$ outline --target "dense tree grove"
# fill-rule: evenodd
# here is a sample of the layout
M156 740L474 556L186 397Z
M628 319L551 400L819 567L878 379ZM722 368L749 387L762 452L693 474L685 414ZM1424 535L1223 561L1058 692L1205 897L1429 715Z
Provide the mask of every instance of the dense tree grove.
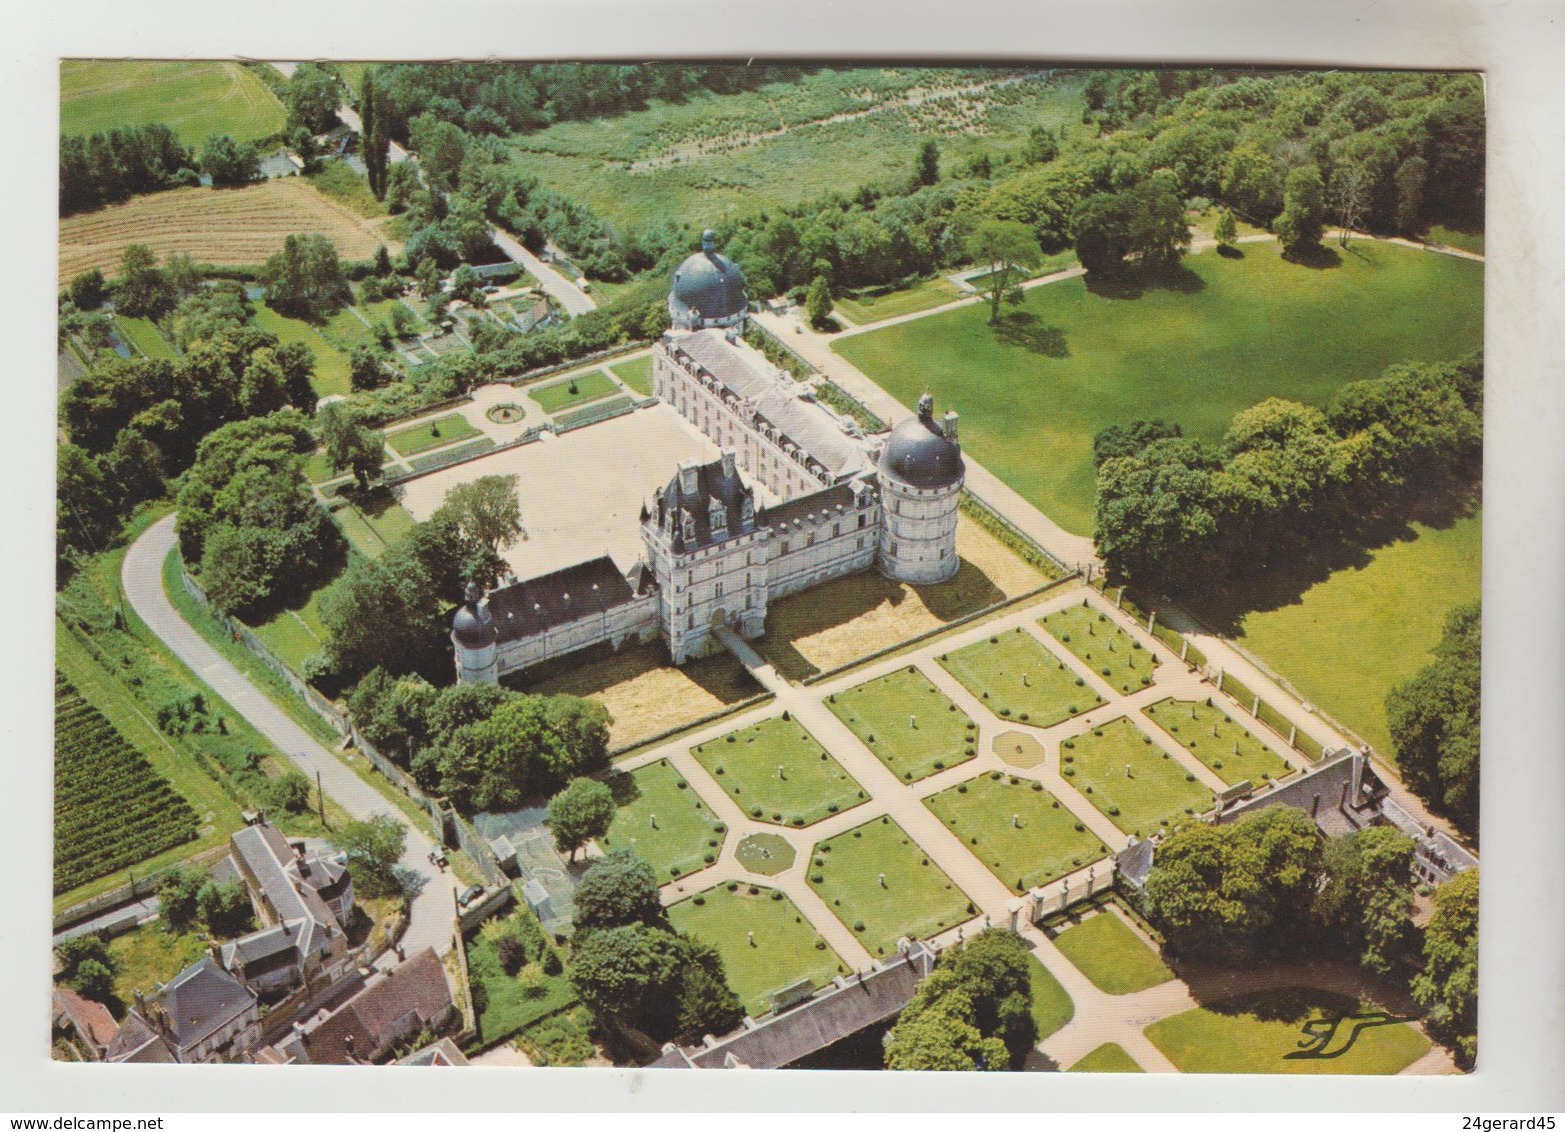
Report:
M229 135L219 135L208 139L202 149L201 158L202 171L211 177L213 185L219 187L241 186L259 179L259 156L255 146L237 142Z
M287 127L290 131L302 128L312 135L323 134L337 125L336 111L345 96L342 81L334 66L303 62L298 65L287 83L283 98L287 114Z
M1414 678L1392 690L1386 701L1387 717L1398 764L1409 786L1474 838L1479 834L1479 767L1481 699L1481 605L1477 602L1455 608L1448 614L1442 638L1434 651L1435 659Z
M194 157L179 141L171 129L161 123L144 126L120 128L87 136L61 136L59 164L59 212L63 216L127 199L132 195L199 183Z
M294 410L286 410L221 426L203 439L178 493L178 529L182 556L196 571L215 606L228 612L250 614L280 599L307 595L341 559L346 549L343 537L314 497L303 474L303 454L314 448L314 435L308 420Z
M1429 1011L1427 1022L1432 1032L1455 1048L1461 1062L1470 1067L1476 1056L1478 973L1479 895L1480 886L1478 869L1463 872L1434 891L1435 909L1424 935L1424 969L1412 979L1411 990L1415 1000Z
M1095 540L1112 574L1162 592L1214 589L1232 572L1249 571L1298 553L1314 539L1341 534L1378 515L1394 512L1411 496L1434 497L1471 477L1482 452L1482 360L1479 356L1462 363L1401 364L1390 367L1381 377L1340 387L1325 410L1273 397L1235 415L1220 447L1171 434L1146 422L1106 430L1099 436Z
M1031 1009L1028 945L1017 935L994 927L981 932L961 948L943 954L934 972L922 983L886 1039L886 1066L892 1070L999 1070L1020 1068L1039 1037Z
M262 267L261 280L266 287L266 302L276 310L300 318L322 320L350 297L349 287L343 273L335 245L325 235L287 235L282 251L271 256Z
M423 789L449 797L463 812L516 809L527 799L555 791L572 780L607 768L610 716L600 703L571 696L533 696L489 685L454 685L437 690L421 677L374 668L358 684L348 702L357 726L378 751L409 768ZM323 613L335 644L343 607L334 599ZM433 600L424 608L435 608L434 618L418 622L439 642L444 621ZM337 591L346 589L360 563L357 559ZM414 559L404 553L402 569L412 570Z
M1356 952L1363 966L1379 974L1390 973L1404 956L1413 941L1412 896L1409 883L1416 846L1413 839L1391 826L1375 826L1326 841L1323 860L1325 881L1315 897L1313 915L1324 935L1349 951Z

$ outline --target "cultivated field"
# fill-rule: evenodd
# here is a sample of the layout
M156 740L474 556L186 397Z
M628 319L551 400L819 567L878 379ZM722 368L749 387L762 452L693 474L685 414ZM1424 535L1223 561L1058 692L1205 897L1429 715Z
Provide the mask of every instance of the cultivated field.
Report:
M331 238L343 260L369 258L381 243L396 251L401 245L384 232L385 221L366 220L298 178L285 178L239 189L188 188L156 193L61 220L59 268L61 282L95 267L116 276L125 247L135 242L148 246L162 258L178 253L190 254L199 264L258 265L280 249L288 234L319 233Z
M170 127L187 147L199 147L211 136L225 133L244 143L282 131L286 117L282 104L269 88L239 63L219 61L66 60L61 63L61 134L73 136L105 131L113 128L161 123Z
M1240 260L1205 252L1187 257L1183 285L1130 297L1096 295L1078 278L1033 289L999 329L987 325L988 308L981 304L838 340L833 348L907 406L927 390L962 414L963 447L1062 526L1081 535L1092 530L1095 479L1091 439L1102 427L1150 417L1177 421L1191 435L1218 441L1234 413L1272 395L1321 405L1344 382L1374 377L1394 361L1462 358L1482 344L1482 264L1361 239L1341 254L1338 266L1316 269L1283 262L1276 243L1246 244ZM1322 332L1322 327L1353 328L1351 333Z

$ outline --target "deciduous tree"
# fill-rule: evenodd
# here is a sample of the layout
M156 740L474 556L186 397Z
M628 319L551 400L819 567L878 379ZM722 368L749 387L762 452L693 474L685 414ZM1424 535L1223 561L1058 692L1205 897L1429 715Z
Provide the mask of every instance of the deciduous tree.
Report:
M587 778L573 778L565 789L551 798L548 804L548 817L556 848L569 854L570 860L574 862L575 853L589 841L605 834L613 820L616 808L612 792L603 783Z
M1434 650L1435 660L1410 681L1393 689L1386 701L1387 718L1399 766L1409 786L1468 833L1477 836L1479 824L1479 752L1481 704L1481 605L1475 603L1455 608L1448 614L1442 639Z
M659 883L650 865L631 850L617 849L595 861L584 875L575 895L574 908L574 926L578 932L596 931L636 923L663 925L666 919L659 895Z
M400 885L393 871L405 849L406 827L398 819L386 814L378 814L364 821L349 821L332 834L332 844L346 855L356 891L370 897L392 895L400 891Z
M969 237L966 246L968 255L975 263L988 265L989 271L979 284L980 291L988 296L990 307L990 325L999 322L1001 303L1006 302L1020 302L1022 294L1020 283L1025 269L1037 265L1041 252L1033 234L1026 225L1016 221L986 220L980 222Z
M1478 974L1479 872L1476 868L1461 873L1435 890L1433 914L1424 934L1424 969L1410 982L1413 998L1430 1012L1427 1021L1432 1030L1455 1048L1464 1064L1470 1065L1476 1056Z

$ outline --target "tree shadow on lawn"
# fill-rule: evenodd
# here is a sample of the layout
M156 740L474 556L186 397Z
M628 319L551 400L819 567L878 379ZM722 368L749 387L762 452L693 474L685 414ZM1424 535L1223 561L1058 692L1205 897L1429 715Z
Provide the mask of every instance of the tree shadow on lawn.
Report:
M1234 260L1241 260L1245 258L1245 254L1242 249L1236 246L1227 244L1221 244L1216 247L1216 251L1218 255L1224 258Z
M1144 266L1133 263L1125 263L1120 270L1109 273L1089 270L1083 278L1087 291L1101 298L1129 300L1138 299L1149 291L1163 290L1192 295L1202 290L1207 285L1202 277L1181 261L1167 266Z
M1353 1048L1362 1032L1368 1029L1415 1021L1417 1012L1397 1013L1379 1007L1368 1001L1330 992L1298 987L1284 987L1202 1004L1205 1009L1221 1015L1250 1015L1263 1022L1280 1022L1297 1027L1300 1033L1295 1050L1281 1056L1286 1060L1328 1060L1342 1057Z
M1474 515L1480 503L1480 485L1461 485L1402 505L1400 516L1369 520L1348 531L1310 540L1302 551L1290 558L1281 556L1266 565L1245 571L1208 590L1192 591L1176 595L1176 600L1208 628L1223 636L1242 637L1242 620L1251 613L1272 611L1299 603L1310 588L1344 569L1364 569L1372 563L1373 552L1418 537L1411 524L1415 522L1434 530L1447 530L1456 522Z
M1037 315L1028 311L1012 311L1001 316L991 327L997 340L1006 345L1020 347L1041 356L1056 358L1070 357L1070 353L1063 329L1044 325Z
M1322 245L1317 245L1313 247L1298 249L1283 253L1282 258L1285 262L1312 269L1330 269L1340 267L1344 261L1336 249Z

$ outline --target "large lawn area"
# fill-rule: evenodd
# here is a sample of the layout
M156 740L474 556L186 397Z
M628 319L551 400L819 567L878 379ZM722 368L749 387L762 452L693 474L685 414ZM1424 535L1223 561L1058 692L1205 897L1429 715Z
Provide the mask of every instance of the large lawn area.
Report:
M1247 780L1258 786L1264 781L1281 777L1290 771L1285 761L1222 708L1202 702L1167 699L1144 708L1146 716L1174 738L1230 786Z
M1367 551L1365 564L1340 568L1287 603L1245 615L1237 639L1290 681L1305 697L1357 732L1386 758L1394 758L1383 704L1389 691L1428 664L1450 608L1480 598L1483 517L1478 512L1441 528L1410 524L1411 536Z
M1101 1073L1141 1073L1145 1071L1119 1044L1110 1042L1098 1047L1071 1066L1068 1072Z
M199 147L213 135L226 134L241 142L253 141L282 130L286 119L283 105L267 86L240 63L219 61L68 60L61 62L60 129L63 135L83 135L121 127L161 123L170 127L186 147Z
M386 434L387 445L402 456L412 456L430 449L449 444L477 435L479 431L459 413L450 413L428 421Z
M1155 679L1156 657L1128 632L1110 620L1107 615L1087 605L1070 607L1044 616L1039 623L1096 674L1121 692L1128 694L1150 684Z
M1349 1000L1310 991L1278 991L1257 999L1221 1005L1219 1009L1197 1008L1147 1026L1146 1036L1184 1073L1396 1074L1429 1050L1430 1041L1415 1027L1373 1008L1364 1010Z
M860 326L903 315L931 309L965 297L966 293L944 276L940 276L897 289L872 288L853 296L836 299L835 309L856 325Z
M1061 745L1062 772L1070 783L1124 832L1150 837L1159 827L1211 808L1212 793L1129 720L1123 716Z
M996 715L1042 727L1049 727L1104 703L1102 698L1028 633L1017 627L940 657L940 663Z
M749 1014L755 1018L770 1011L770 995L805 978L818 989L847 968L781 890L742 884L719 886L671 906L667 911L673 927L715 947L721 955L728 981Z
M1482 342L1482 264L1361 239L1340 255L1338 266L1320 269L1285 263L1275 243L1244 244L1240 260L1206 252L1186 257L1188 286L1148 291L1133 299L1093 294L1081 277L1033 289L998 329L991 326L983 303L840 340L834 348L906 406L927 390L962 414L963 447L1065 528L1084 535L1091 532L1095 481L1091 440L1102 427L1150 417L1177 421L1190 436L1219 440L1234 413L1272 395L1321 404L1346 381L1374 377L1394 361L1464 357Z
M282 345L300 341L310 347L315 357L315 369L312 379L312 385L320 396L340 395L346 397L351 391L349 358L326 340L317 329L306 322L285 316L258 301L255 305L254 320L257 326L277 336Z
M598 841L605 850L630 848L650 864L661 882L698 870L717 857L726 829L666 758L623 776L614 776L610 781L620 806L608 833Z
M108 950L119 963L119 969L114 979L114 994L127 1006L132 1005L135 992L150 994L159 983L166 983L185 968L201 959L206 953L207 938L203 932L170 933L158 922L134 929L109 941Z
M1038 783L994 772L943 791L924 802L1000 880L1018 894L1056 879L1107 855L1109 849Z
M924 939L968 920L975 912L966 895L891 818L880 818L816 845L808 880L841 921L856 933L867 949L874 955L894 955L898 938Z
M906 781L916 781L975 757L976 724L912 666L830 696L826 706L852 729L886 767Z
M1122 995L1147 989L1172 979L1174 975L1153 950L1113 912L1104 910L1055 936L1054 943L1092 983L1107 994Z
M770 823L801 827L860 804L867 796L858 782L795 720L773 717L692 748L693 756L750 817Z
M652 358L648 355L609 367L610 371L628 387L643 396L651 396L653 392Z
M526 390L527 395L547 413L553 413L612 396L620 392L620 388L609 375L601 371L594 371L544 385L531 387Z

